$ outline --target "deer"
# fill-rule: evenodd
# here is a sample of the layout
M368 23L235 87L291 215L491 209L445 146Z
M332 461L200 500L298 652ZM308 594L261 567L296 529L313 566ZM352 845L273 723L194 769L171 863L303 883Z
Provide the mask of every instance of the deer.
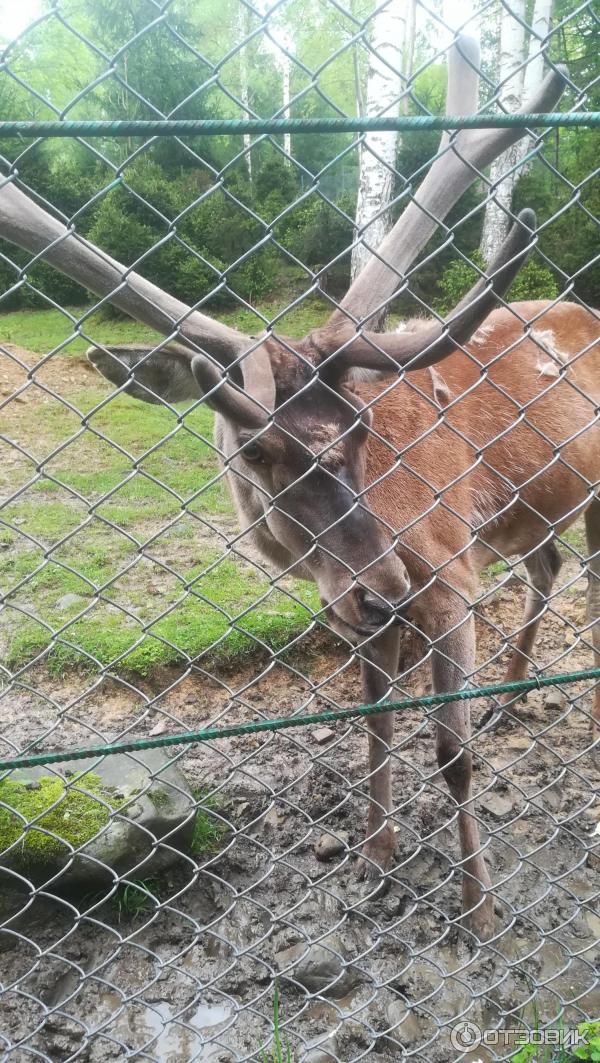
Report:
M600 517L595 460L599 444L596 409L600 398L600 319L595 312L568 301L506 304L504 297L535 240L535 215L527 208L518 215L496 259L447 317L412 322L400 333L369 331L368 320L403 289L416 258L470 183L523 132L513 128L445 133L431 168L401 216L324 324L299 341L267 329L257 337L248 336L182 303L91 245L19 188L12 174L0 189L0 236L32 252L165 337L158 345L91 346L89 360L118 390L142 401L167 404L207 402L215 412L215 442L242 528L275 571L314 580L322 603L321 618L354 647L359 658L363 700L376 705L388 699L397 679L401 633L409 626L425 639L435 693L458 692L475 672L474 604L480 568L499 557L520 557L527 567L529 586L524 619L507 669L510 679L527 675L535 636L560 565L553 537L585 511L590 555L589 616L594 623L600 603ZM481 843L473 790L469 703L453 699L434 708L437 765L457 809L462 887L461 922L474 942L489 940L495 933L494 894ZM391 762L394 722L390 712L369 715L369 812L358 872L375 890L393 864L394 844ZM473 40L457 37L448 57L447 114L470 114L477 106L479 53ZM552 110L564 87L565 71L554 69L525 110ZM594 627L594 652L600 661L600 639ZM597 694L593 718L600 720Z

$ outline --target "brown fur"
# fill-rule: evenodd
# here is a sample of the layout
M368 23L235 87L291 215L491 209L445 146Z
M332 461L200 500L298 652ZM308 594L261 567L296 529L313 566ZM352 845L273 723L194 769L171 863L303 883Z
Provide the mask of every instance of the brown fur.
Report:
M553 331L557 349L564 351L570 364L562 379L539 375L540 348L523 334L521 319L509 310L498 310L485 323L492 326L483 343L470 343L464 352L457 352L443 361L443 377L452 397L441 419L431 399L431 383L427 369L413 373L382 394L373 407L374 428L392 445L394 452L371 436L367 454L367 483L375 482L388 469L385 480L366 494L369 506L403 534L399 550L416 586L422 586L438 566L445 565L446 579L452 571L457 587L467 592L478 567L495 557L523 554L547 537L549 524L561 530L574 521L594 495L600 472L600 429L593 414L600 401L600 318L573 304L562 303L548 308L542 318L544 329ZM539 315L541 304L520 303L512 308L525 319ZM364 401L373 401L382 385L357 387ZM453 555L472 543L466 558L452 562ZM488 520L476 541L473 532Z

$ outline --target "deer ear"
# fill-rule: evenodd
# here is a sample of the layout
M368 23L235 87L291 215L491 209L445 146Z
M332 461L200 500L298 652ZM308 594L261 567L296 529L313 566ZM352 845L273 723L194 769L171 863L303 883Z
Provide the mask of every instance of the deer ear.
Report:
M90 347L86 355L98 371L117 387L125 387L126 394L148 403L159 404L165 401L169 403L198 400L203 395L190 366L195 354L182 347L171 345L157 350L151 346L134 344L109 347Z
M431 366L427 369L431 379L434 400L440 408L446 407L450 401L451 397L451 392L440 372Z

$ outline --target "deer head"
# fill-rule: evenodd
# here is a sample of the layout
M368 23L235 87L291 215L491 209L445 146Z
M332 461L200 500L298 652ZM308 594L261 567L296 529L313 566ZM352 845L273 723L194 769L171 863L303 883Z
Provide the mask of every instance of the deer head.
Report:
M108 379L134 397L151 402L207 401L217 413L217 440L243 524L262 533L263 543L284 569L312 576L332 621L351 639L369 636L398 620L410 594L410 580L397 552L395 532L370 510L365 497L365 457L372 416L353 387L353 372L357 367L397 374L433 365L468 340L510 285L532 243L533 212L523 211L490 269L448 317L403 334L375 334L363 328L370 317L398 291L410 267L436 227L484 167L522 134L513 129L462 132L452 139L444 135L436 161L416 195L324 327L297 342L272 333L250 338L180 303L73 234L8 181L0 191L0 236L32 251L133 316L163 332L167 341L156 348L129 347L91 348L89 358ZM470 112L476 108L478 52L471 40L460 38L449 56L448 113ZM528 108L551 109L563 88L561 73L552 73Z

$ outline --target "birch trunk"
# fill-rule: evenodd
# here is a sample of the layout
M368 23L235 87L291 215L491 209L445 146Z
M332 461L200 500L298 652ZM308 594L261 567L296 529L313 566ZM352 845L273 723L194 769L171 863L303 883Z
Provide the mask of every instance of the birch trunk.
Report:
M523 102L527 102L539 88L544 76L544 58L547 45L547 40L550 30L552 15L552 0L535 0L532 22L532 32L530 36L527 65L524 72L524 79ZM520 142L520 158L524 158L531 147L533 140ZM519 178L529 167L528 165L519 169Z
M289 119L290 115L289 104L290 106L290 60L286 54L282 53L281 57L283 88L283 118ZM289 166L291 159L291 133L285 132L283 138L283 146L286 157L285 161Z
M243 46L239 53L240 98L244 112L244 117L252 117L249 107L249 91L247 46ZM245 153L245 161L249 182L252 183L252 159L250 150L252 142L251 133L243 133L243 142ZM249 13L246 8L241 8L239 18L239 36L241 42L249 36Z
M408 10L404 34L403 76L405 81L403 88L405 89L412 74L414 61L415 42L416 32L416 18L417 0L407 0ZM402 99L402 110L404 114L409 115L410 96L407 92Z
M371 250L378 247L391 228L391 211L385 209L393 195L394 169L398 145L398 134L393 132L370 132L364 137L360 155L359 183L356 216L356 236L361 240L352 251L351 272L352 280L360 273L371 257ZM368 73L365 112L368 117L378 115L395 116L399 115L399 98L401 94L405 24L405 4L400 0L389 0L388 4L379 11L372 20L371 53ZM384 310L370 319L369 328L382 329L387 314Z
M486 208L480 248L484 261L487 265L496 255L510 227L510 211L514 186L516 182L516 173L508 173L521 157L522 149L517 143L500 156L492 165L490 172L491 196ZM501 87L500 98L505 110L512 112L520 108L523 95L524 76L521 67L524 56L524 34L525 0L511 0L511 8L502 8L500 39L500 58L499 71Z

